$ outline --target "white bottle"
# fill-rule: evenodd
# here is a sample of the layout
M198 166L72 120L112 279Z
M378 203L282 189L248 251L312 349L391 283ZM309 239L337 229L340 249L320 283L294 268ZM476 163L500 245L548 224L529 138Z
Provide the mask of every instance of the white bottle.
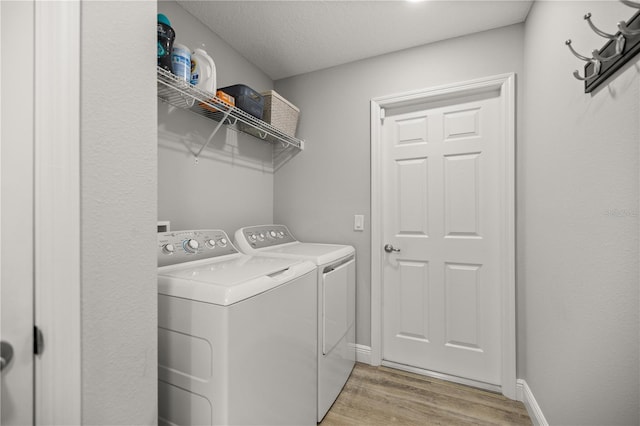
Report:
M190 49L186 46L179 43L174 42L171 57L172 67L173 73L179 78L189 83L190 77L191 66L190 55Z
M213 60L203 49L197 48L191 55L191 83L200 89L211 93L215 93L216 87L216 68Z

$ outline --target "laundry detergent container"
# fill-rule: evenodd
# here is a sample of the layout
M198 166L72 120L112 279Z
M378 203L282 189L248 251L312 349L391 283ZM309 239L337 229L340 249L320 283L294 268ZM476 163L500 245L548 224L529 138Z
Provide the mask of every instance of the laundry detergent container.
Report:
M262 119L264 107L264 97L259 93L246 85L238 84L236 85L229 86L219 89L219 90L235 98L235 106L240 109L257 118Z

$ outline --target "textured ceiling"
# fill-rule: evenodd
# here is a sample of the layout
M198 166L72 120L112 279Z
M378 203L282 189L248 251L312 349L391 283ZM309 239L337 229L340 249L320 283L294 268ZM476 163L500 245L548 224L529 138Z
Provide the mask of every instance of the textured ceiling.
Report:
M243 1L205 1L179 0L178 3L274 80L350 62L449 38L523 22L532 4L530 0L476 1L426 1L422 2L357 0L353 1Z

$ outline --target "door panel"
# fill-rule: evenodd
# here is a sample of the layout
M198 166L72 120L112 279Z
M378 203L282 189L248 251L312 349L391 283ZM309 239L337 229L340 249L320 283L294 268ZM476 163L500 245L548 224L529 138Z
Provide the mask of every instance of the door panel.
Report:
M5 426L17 424L33 424L33 168L33 80L34 6L32 1L2 2L0 13L1 48L2 54L0 90L1 113L0 180L1 211L0 215L1 255L0 261L1 339L10 343L14 350L13 361L1 372L1 424Z
M428 175L428 158L417 158L397 161L396 167L398 172L398 210L399 222L398 233L404 235L419 235L426 236L428 233L428 213L426 209L428 202L428 193L423 190L424 185L415 185L415 182L420 182L427 183Z
M444 205L445 227L445 238L458 236L479 237L479 167L480 153L469 153L471 154L449 155L444 155Z
M480 309L478 297L478 293L483 290L478 288L479 281L480 265L458 264L445 263L446 308L445 315L445 325L446 329L445 346L481 351L478 326L480 318L478 314Z
M429 337L429 330L428 311L424 309L428 304L428 292L429 288L428 277L428 263L424 262L400 261L398 263L401 277L399 293L400 293L400 303L398 309L400 313L400 328L397 336L415 340L422 340L428 343Z
M499 272L500 187L499 182L501 136L498 91L452 101L418 105L411 109L388 110L382 127L383 161L383 242L392 244L399 252L385 253L383 269L383 360L496 385L501 385L501 290Z
M458 140L462 138L479 137L479 126L480 108L471 108L473 109L461 110L454 110L444 113L444 139L448 142L454 140Z

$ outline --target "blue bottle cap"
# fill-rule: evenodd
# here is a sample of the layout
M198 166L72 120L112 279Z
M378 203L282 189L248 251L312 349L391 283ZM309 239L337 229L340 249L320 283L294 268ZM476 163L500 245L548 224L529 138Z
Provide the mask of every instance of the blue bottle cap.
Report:
M163 14L159 14L158 13L157 18L158 23L160 23L164 24L168 26L171 26L169 19Z

